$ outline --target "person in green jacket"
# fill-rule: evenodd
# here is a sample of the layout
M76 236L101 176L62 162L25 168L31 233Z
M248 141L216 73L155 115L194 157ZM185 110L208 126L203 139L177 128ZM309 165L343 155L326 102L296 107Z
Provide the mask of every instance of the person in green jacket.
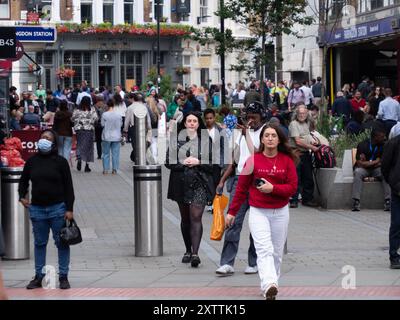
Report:
M168 121L172 119L173 119L175 113L179 106L178 101L180 99L180 95L178 93L174 98L172 102L168 105L167 110L167 119Z

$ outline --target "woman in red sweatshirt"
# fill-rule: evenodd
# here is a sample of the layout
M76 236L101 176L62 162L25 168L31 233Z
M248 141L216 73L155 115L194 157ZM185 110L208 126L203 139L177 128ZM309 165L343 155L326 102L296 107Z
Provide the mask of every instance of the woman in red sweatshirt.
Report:
M257 253L257 262L261 284L261 289L266 299L274 300L278 292L278 282L284 247L287 235L289 220L289 210L288 206L289 198L296 192L298 179L295 164L298 160L288 143L287 138L278 127L271 125L266 125L260 133L260 148L258 153L248 159L240 176L235 195L226 217L226 227L231 227L236 214L249 193L250 212L249 217L249 226Z

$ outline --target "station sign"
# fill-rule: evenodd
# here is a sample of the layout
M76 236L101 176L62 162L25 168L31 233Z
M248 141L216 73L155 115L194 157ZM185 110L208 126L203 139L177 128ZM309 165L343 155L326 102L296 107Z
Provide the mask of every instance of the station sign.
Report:
M15 26L16 32L16 40L23 42L42 42L52 43L56 42L56 29L53 27L46 27L26 26Z

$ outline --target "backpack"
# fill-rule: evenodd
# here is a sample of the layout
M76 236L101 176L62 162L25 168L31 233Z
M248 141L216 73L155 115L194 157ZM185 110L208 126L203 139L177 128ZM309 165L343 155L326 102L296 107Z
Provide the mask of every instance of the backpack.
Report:
M313 153L313 166L316 168L334 168L336 165L336 158L334 152L332 148L326 145L321 145L317 151Z

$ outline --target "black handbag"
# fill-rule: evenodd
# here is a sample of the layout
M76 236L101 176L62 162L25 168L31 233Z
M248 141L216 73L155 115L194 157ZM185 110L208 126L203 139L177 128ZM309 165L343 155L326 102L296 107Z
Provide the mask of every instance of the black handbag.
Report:
M72 221L66 221L66 226L60 230L60 239L62 244L67 245L73 245L78 244L82 242L81 232L74 219L70 220Z

